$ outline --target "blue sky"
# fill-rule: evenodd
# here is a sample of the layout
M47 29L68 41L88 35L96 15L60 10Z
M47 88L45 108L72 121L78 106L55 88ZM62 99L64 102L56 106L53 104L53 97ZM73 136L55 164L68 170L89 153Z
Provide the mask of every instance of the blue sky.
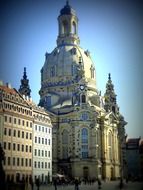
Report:
M76 11L79 21L78 33L80 38L80 46L86 50L87 49L90 51L92 58L95 63L98 89L102 91L102 96L104 93L109 71L110 72L117 96L117 102L123 115L128 123L126 130L129 137L136 137L143 136L143 100L142 102L143 92L142 78L143 68L142 64L143 58L143 36L143 23L143 5L141 0L83 0L70 0L69 2ZM12 86L18 89L20 85L20 81L23 75L23 68L27 66L27 74L29 79L32 92L32 97L35 102L38 103L40 98L38 93L40 89L40 70L43 65L45 57L45 52L51 52L56 46L56 41L58 33L58 25L57 18L60 12L61 8L63 8L66 2L65 0L41 0L27 0L23 1L15 0L3 0L0 4L0 79L4 81L12 84Z

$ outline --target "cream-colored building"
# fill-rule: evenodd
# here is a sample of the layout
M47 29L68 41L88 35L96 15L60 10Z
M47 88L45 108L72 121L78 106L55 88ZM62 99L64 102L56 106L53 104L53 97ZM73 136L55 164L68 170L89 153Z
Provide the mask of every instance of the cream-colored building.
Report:
M33 132L33 175L32 173L34 181L37 179L35 178L39 178L42 183L49 183L52 179L52 126L51 121L48 114L43 108L39 107L35 106L37 107L33 107L33 115L34 119Z
M99 177L111 179L120 177L123 173L122 148L125 142L125 132L124 127L126 124L123 117L119 112L119 108L116 102L116 96L110 74L109 75L104 96L101 96L96 86L96 79L95 66L91 58L89 51L85 50L80 47L80 41L78 35L78 19L75 11L68 3L62 8L58 17L58 25L59 29L57 41L57 47L50 53L45 53L45 62L41 70L41 79L40 100L39 105L45 107L50 112L55 114L55 116L51 117L53 125L53 173L62 173L70 177L91 178L95 178Z
M33 177L34 182L36 178L39 178L41 182L46 182L51 181L52 177L52 126L51 121L49 115L45 109L38 106L34 103L30 97L29 91L28 80L26 74L26 69L25 67L23 79L21 81L21 93L16 90L9 85L3 85L1 81L0 86L0 143L1 143L5 153L4 168L6 176L6 180L18 181L23 179L27 180L31 177ZM37 138L37 142L35 142L35 138ZM35 130L37 126L38 130ZM37 151L37 154L34 153Z
M0 106L1 128L0 128L2 136L1 141L5 154L4 169L6 173L6 178L7 180L11 180L18 181L24 177L25 179L30 177L32 174L32 132L33 120L32 111L26 100L14 89L9 85L5 86L6 85L0 85L0 95L1 97Z

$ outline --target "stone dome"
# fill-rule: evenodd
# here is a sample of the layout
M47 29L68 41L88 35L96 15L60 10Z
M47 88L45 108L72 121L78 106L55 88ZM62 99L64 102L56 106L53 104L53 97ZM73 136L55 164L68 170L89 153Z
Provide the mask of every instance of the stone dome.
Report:
M86 79L90 79L92 78L91 73L94 66L93 67L93 62L90 56L89 50L85 51L80 47L78 46L68 45L64 45L62 46L56 47L50 54L46 53L46 57L45 62L43 69L43 82L46 81L53 79L50 77L59 78L59 79L67 77L68 78L73 79L80 76L80 74L83 74Z

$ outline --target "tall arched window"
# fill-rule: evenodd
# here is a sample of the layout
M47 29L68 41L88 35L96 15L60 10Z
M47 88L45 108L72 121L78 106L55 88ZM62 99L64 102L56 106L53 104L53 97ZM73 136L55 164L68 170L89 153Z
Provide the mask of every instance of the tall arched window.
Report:
M63 27L62 28L63 34L68 34L68 25L67 21L63 21Z
M81 150L82 158L87 158L88 156L88 130L85 128L83 128L81 132Z
M76 25L74 21L72 24L72 33L75 34L76 34Z
M68 157L68 131L67 130L63 130L62 137L62 151L63 159L67 159Z
M110 131L108 134L108 147L109 159L112 159L113 158L112 149L112 133Z

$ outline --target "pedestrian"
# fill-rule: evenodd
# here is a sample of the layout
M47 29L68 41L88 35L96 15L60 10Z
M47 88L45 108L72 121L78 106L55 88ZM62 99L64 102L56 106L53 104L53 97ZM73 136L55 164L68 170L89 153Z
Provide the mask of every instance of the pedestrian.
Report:
M54 178L54 184L53 182L55 189L56 190L57 190L57 180L58 179Z
M119 187L121 190L123 187L123 179L121 177Z
M75 179L75 190L79 190L79 183L78 179Z
M98 177L98 189L101 189L101 184L102 186L101 181Z
M31 188L31 190L33 190L34 185L33 181L32 176L30 176L29 181Z
M36 180L36 182L37 190L40 190L40 181L38 177Z

